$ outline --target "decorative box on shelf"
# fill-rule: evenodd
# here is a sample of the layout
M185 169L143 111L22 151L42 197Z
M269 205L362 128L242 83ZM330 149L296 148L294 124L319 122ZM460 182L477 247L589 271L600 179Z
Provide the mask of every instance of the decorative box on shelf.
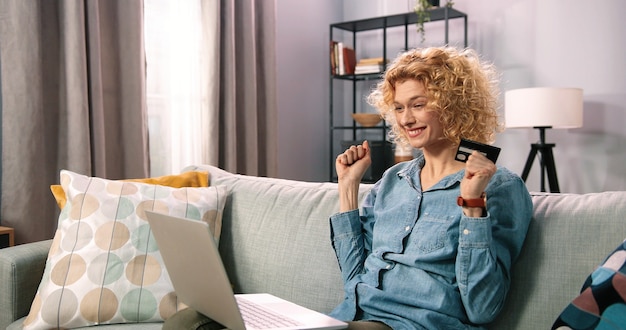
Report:
M11 247L9 246L14 246L14 229L9 227L0 226L0 248Z

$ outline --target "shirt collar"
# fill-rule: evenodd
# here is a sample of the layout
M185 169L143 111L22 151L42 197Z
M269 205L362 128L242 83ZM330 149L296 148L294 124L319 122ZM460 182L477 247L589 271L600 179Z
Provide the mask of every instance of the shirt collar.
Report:
M397 172L397 176L402 179L407 180L412 186L417 187L421 187L419 178L421 170L425 164L425 160L423 154L420 153L416 158L409 162L408 162L407 166ZM465 169L461 170L445 177L433 186L430 190L446 189L456 184L458 182L459 184L464 176Z

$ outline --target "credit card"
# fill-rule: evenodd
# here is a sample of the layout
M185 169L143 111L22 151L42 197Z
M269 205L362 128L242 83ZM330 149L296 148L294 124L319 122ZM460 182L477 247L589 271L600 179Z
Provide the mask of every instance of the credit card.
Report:
M461 139L455 158L456 161L466 162L470 154L475 150L483 154L483 155L495 164L501 149L497 147L485 144L470 140L465 139Z

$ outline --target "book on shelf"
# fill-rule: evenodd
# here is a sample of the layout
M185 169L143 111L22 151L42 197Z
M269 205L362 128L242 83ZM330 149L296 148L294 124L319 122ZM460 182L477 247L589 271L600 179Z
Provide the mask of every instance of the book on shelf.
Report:
M378 73L382 72L385 68L381 65L367 65L365 66L356 66L354 75L355 74L361 74Z
M336 75L349 75L354 74L356 63L356 55L354 49L346 46L342 42L330 41L330 52L331 74Z
M385 70L385 62L389 61L384 61L382 57L377 57L375 58L364 58L359 60L355 67L355 74L360 74L379 73Z
M330 41L330 58L331 74L336 76L337 72L337 58L336 54L337 42L335 41Z
M343 46L343 59L344 69L343 74L347 74L350 75L355 73L356 61L356 55L354 49L347 47Z
M361 64L365 65L376 64L381 64L384 62L383 57L375 57L373 58L361 58L358 63Z

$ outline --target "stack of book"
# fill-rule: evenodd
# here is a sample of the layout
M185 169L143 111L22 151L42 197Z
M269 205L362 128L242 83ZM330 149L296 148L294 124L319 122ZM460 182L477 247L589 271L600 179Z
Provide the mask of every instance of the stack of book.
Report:
M336 75L351 75L355 73L356 57L354 49L346 46L341 42L331 41L330 46L331 70L331 74Z
M364 58L360 60L355 67L355 74L361 74L378 73L383 72L385 68L384 61L382 57L377 57L375 58Z

